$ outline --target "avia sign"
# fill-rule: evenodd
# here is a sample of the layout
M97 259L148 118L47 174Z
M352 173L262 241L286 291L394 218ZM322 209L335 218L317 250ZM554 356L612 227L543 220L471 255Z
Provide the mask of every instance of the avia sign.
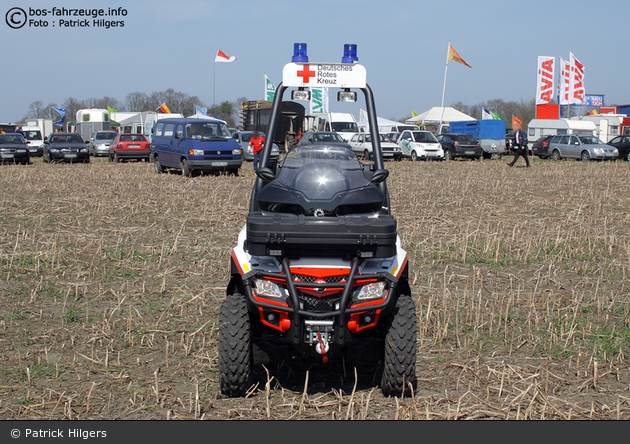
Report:
M554 91L554 76L555 58L551 57L539 56L538 59L537 86L536 105L549 103L552 100Z
M323 87L346 88L366 88L366 68L357 63L289 63L283 67L283 86L290 87Z

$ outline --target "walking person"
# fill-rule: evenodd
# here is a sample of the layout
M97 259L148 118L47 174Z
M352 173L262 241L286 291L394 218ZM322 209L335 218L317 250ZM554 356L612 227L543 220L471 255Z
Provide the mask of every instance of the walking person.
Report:
M265 139L258 131L254 131L250 140L249 145L253 147L253 166L255 172L259 167L262 151Z
M506 164L510 167L514 166L519 157L522 156L526 163L526 167L529 168L530 166L530 162L528 157L527 134L522 130L520 122L513 124L514 136L515 136L514 149L515 153L512 162Z

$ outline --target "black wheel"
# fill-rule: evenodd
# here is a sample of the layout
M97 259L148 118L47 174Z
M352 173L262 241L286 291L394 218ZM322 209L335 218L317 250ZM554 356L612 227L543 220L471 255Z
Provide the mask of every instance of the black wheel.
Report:
M366 148L366 150L364 150L363 156L365 160L371 160L371 157L369 152Z
M249 313L248 314L245 298L239 294L234 294L226 297L221 306L219 317L218 348L219 387L222 394L227 396L234 397L244 396L251 385L252 369L252 350Z
M384 355L384 366L381 384L381 388L384 396L398 396L411 393L409 385L416 391L417 381L415 372L417 340L416 323L416 312L415 305L409 295L400 295L392 314L387 319L387 333L385 338Z
M158 155L154 155L153 159L154 167L154 171L159 174L164 173L165 170L163 166L161 164Z
M559 152L556 148L552 153L551 158L555 161L557 161L561 159L561 157Z
M187 159L183 158L184 159L181 159L180 163L182 174L182 175L186 177L190 177L191 175L191 171L189 166L187 162Z
M483 159L490 159L492 157L492 153L488 153L484 151L483 151L482 155Z
M418 158L416 151L415 150L411 152L411 160L415 162L416 160L417 162Z
M446 149L444 152L444 159L447 160L453 160L453 156L454 157L452 153L449 149Z
M630 149L626 154L625 160L630 162Z
M582 151L580 159L585 162L590 161L590 156L588 152L588 151L584 150L586 151Z
M295 137L296 136L288 134L290 135L286 135L285 140L285 152L287 152L291 150L295 145Z
M113 161L117 163L121 161L121 160L118 155L116 151L114 154L114 157Z

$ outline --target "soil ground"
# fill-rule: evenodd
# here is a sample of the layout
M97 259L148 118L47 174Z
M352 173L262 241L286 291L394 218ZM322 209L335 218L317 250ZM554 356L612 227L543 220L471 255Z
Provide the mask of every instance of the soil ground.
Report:
M88 164L45 164L38 157L28 166L0 164L0 419L160 419L630 419L630 371L625 355L630 349L630 224L629 163L532 160L532 168L507 167L504 160L432 162L388 162L388 185L402 243L410 258L410 282L418 316L417 391L404 399L383 397L373 368L355 368L344 362L285 362L258 368L257 381L246 398L229 399L219 394L217 359L218 313L228 279L230 252L245 221L253 178L252 163L245 163L239 176L154 174L152 165L144 162L111 163L99 157Z

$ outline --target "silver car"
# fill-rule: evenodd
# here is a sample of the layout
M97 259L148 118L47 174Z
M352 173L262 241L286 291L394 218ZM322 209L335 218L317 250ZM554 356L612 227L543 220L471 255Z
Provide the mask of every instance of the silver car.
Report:
M619 155L617 148L608 145L601 141L598 137L591 135L584 135L567 134L563 135L557 135L552 138L549 143L548 151L552 160L559 160L563 158L570 158L579 159L583 161L596 160L616 160Z
M253 161L254 156L253 153L253 148L249 144L249 143L254 131L237 131L232 133L232 137L238 142L243 152L243 159L247 161ZM279 156L279 148L277 144L273 143L272 147L271 156L271 160L277 160ZM266 134L260 131L259 130L259 134L266 139Z
M89 154L92 156L109 156L109 148L114 139L118 133L115 131L108 131L94 131L92 135L89 140L88 144Z

